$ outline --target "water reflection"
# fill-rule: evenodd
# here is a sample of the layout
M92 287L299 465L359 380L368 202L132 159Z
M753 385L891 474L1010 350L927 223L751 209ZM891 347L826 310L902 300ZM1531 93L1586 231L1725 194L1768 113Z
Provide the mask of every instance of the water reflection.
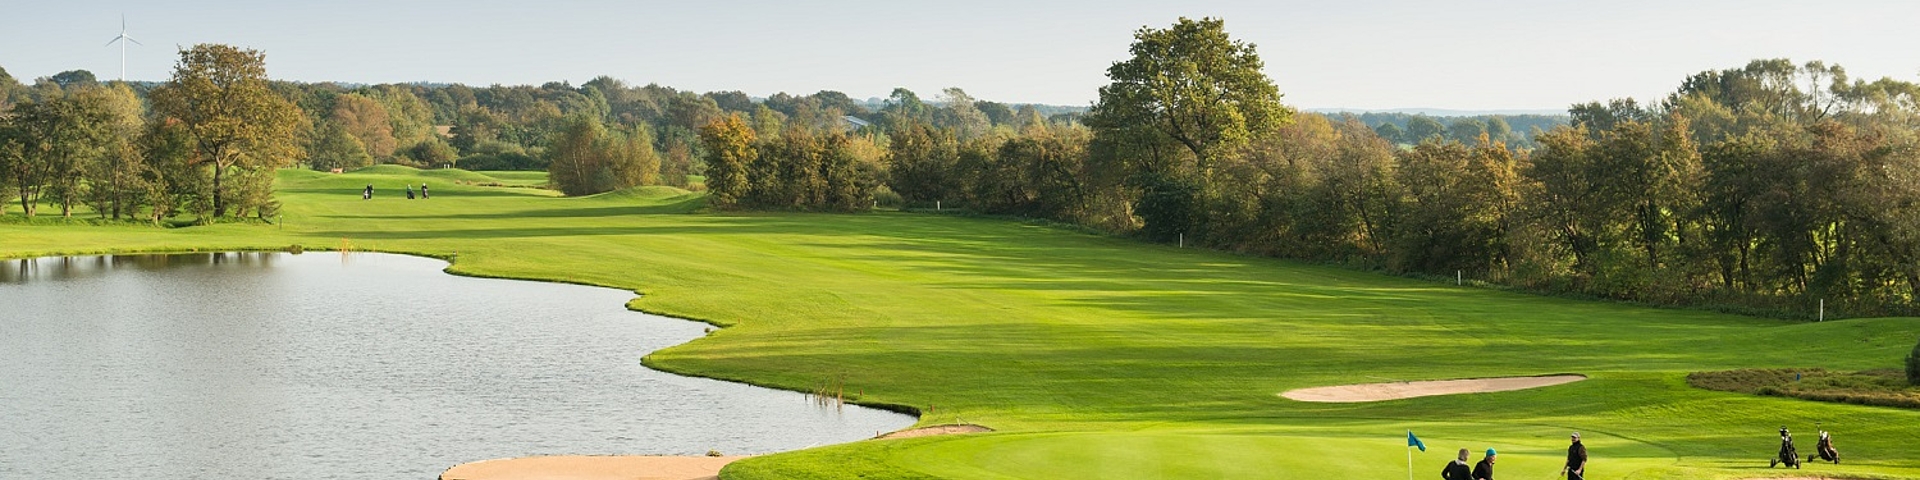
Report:
M821 409L801 394L664 374L639 365L644 353L701 336L706 325L626 311L631 292L580 286L451 276L438 259L355 253L346 264L330 254L232 253L149 256L67 257L4 261L0 286L0 478L430 478L453 464L483 459L545 454L636 454L765 453L854 440L912 424L911 417L863 408Z
M58 281L92 277L105 274L116 269L128 269L144 271L157 271L177 268L201 266L232 266L270 268L280 253L262 252L221 252L217 253L198 253L48 257L24 259L0 260L0 282L17 284L35 280Z

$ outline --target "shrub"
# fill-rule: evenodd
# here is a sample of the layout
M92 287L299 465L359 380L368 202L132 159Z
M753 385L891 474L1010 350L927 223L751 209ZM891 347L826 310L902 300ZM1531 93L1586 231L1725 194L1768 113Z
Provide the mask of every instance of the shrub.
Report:
M1906 374L1909 384L1916 386L1920 386L1920 344L1916 344L1915 348L1906 359Z
M1690 373L1687 377L1687 384L1704 389L1828 402L1916 409L1920 409L1920 391L1909 387L1899 370L1885 369L1851 372L1839 372L1820 369L1742 369L1738 370Z

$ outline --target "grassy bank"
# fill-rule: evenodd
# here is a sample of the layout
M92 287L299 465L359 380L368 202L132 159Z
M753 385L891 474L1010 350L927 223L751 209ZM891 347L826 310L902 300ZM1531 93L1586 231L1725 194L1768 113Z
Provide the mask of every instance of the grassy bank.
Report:
M116 251L341 248L453 256L457 273L612 285L645 293L632 307L731 326L705 338L656 353L646 360L655 368L799 390L841 381L857 400L919 407L925 424L965 422L990 426L1003 433L854 443L741 461L727 468L726 478L1141 478L1397 478L1406 474L1405 430L1413 429L1436 451L1415 454L1416 475L1429 479L1457 448L1500 449L1502 477L1545 477L1555 473L1568 431L1581 430L1595 455L1591 479L1740 478L1764 475L1777 427L1823 425L1845 443L1848 464L1810 467L1823 474L1920 478L1920 412L1708 391L1686 385L1688 371L1801 367L1853 370L1895 368L1920 335L1920 319L1890 318L1804 323L1523 295L1272 260L1172 248L1000 220L894 213L851 215L698 213L703 197L668 188L649 188L584 198L560 198L542 189L484 186L486 173L381 168L341 175L288 170L281 175L284 224L170 228L0 223L0 255L11 257ZM1354 404L1307 404L1277 397L1285 389L1337 384L1567 372L1590 375L1587 381L1536 390ZM406 201L395 195L402 183L431 183L433 199ZM357 190L371 182L381 191L374 201L361 201Z

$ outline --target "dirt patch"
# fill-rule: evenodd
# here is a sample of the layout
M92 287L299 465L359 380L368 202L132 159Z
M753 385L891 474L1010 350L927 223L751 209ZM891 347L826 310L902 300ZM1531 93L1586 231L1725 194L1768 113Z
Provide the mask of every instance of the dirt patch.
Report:
M1430 381L1396 382L1346 385L1296 389L1279 394L1286 398L1298 401L1340 403L1369 402L1442 395L1511 391L1565 384L1586 379L1585 375L1555 375L1549 376L1489 378Z
M747 456L576 456L543 456L479 461L455 466L441 474L440 480L698 480L715 479L723 466Z
M971 424L951 424L949 425L940 425L903 430L885 434L874 438L884 439L910 438L927 436L957 434L992 432L993 430L983 426Z

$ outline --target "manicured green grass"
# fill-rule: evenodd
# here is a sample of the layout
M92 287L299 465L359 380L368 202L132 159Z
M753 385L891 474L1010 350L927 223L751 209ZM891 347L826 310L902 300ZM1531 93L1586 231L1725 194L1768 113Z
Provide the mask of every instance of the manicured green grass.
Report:
M666 370L800 390L837 381L858 401L919 407L925 424L964 422L988 425L1001 433L853 443L740 461L726 469L725 478L1398 478L1406 474L1405 430L1413 429L1434 451L1415 453L1415 476L1430 479L1457 448L1501 450L1500 478L1545 478L1556 473L1568 431L1581 430L1593 451L1595 479L1743 478L1785 473L1764 468L1782 424L1810 434L1816 421L1833 431L1848 464L1808 466L1807 474L1920 478L1920 412L1705 391L1685 385L1686 372L1715 369L1809 367L1853 370L1896 367L1920 335L1920 318L1856 319L1813 324L1522 295L1266 259L1172 248L1007 221L910 214L699 214L704 197L656 186L583 198L558 198L552 191L441 183L439 173L386 167L339 175L283 172L284 225L220 225L179 229L120 226L0 225L0 256L151 250L335 247L454 256L455 272L618 286L646 294L632 307L731 326L700 340L656 353L646 363ZM1352 404L1303 404L1276 395L1291 388L1389 380L1563 373L1585 373L1591 380L1535 390ZM432 182L434 199L407 201L393 195L400 183ZM382 196L363 202L357 190L372 181Z
M480 171L476 172L492 178L501 184L521 186L545 186L548 182L547 172L541 171Z

